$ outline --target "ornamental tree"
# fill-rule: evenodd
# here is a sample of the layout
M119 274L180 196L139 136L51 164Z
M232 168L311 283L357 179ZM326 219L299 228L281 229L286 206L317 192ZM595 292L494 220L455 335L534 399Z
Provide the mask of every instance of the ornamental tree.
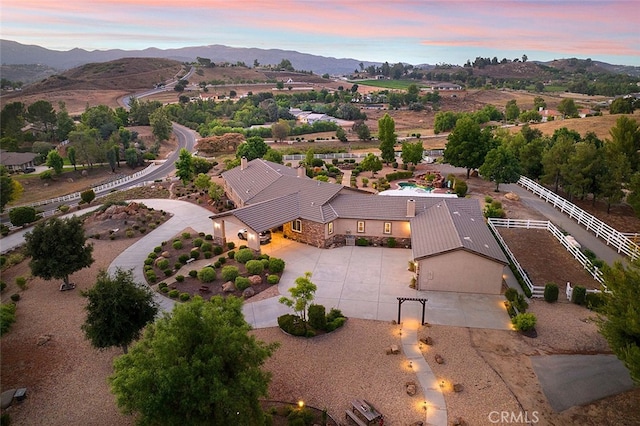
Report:
M37 224L32 231L25 234L26 247L25 254L31 257L29 265L33 274L46 280L57 279L62 279L67 286L69 282L69 275L93 264L94 260L92 256L93 246L86 243L86 237L80 218L75 216L63 219L53 218Z
M81 327L87 338L95 348L102 349L114 346L120 346L126 354L131 343L139 338L142 330L147 324L153 321L158 311L158 306L154 299L154 293L145 285L135 282L132 270L124 270L117 268L113 276L103 269L98 273L96 285L82 294L89 300L85 308L87 315L85 322Z
M317 286L310 280L311 276L311 272L305 272L304 276L296 278L295 283L296 285L288 290L291 295L291 299L283 296L279 299L279 302L293 309L300 318L306 323L308 306L314 298L315 292L317 290Z
M238 298L214 296L210 301L204 301L199 295L188 303L177 305L173 311L146 328L143 338L131 347L130 351L114 361L114 373L109 380L118 405L123 412L136 413L141 424L236 425L261 425L265 420L258 400L267 396L271 374L260 368L277 347L277 343L265 344L249 334L251 327L245 320L242 311L242 300Z

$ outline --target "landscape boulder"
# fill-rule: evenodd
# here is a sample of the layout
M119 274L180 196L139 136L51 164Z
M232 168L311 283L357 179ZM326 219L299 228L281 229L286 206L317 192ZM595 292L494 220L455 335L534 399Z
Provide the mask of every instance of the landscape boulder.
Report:
M236 291L236 288L234 282L230 281L226 282L222 285L222 291L226 293L232 292Z
M247 299L255 295L256 294L255 290L251 287L249 287L245 289L242 294L243 298Z
M260 285L262 282L262 277L258 275L252 275L248 277L248 278L252 286Z

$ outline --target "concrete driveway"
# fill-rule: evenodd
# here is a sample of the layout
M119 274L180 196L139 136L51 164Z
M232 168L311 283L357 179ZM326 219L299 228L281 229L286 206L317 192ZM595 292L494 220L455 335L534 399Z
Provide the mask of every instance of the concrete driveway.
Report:
M505 299L503 295L486 295L423 291L418 291L409 287L413 274L407 270L411 253L409 249L373 247L342 247L331 249L320 249L286 239L276 232L271 243L261 247L264 253L286 260L286 269L278 286L279 294L289 296L288 289L295 285L295 280L309 270L312 274L311 280L318 288L314 302L325 306L328 310L332 308L340 309L347 317L387 321L398 320L398 297L427 298L425 317L426 323L479 328L511 329L510 320L503 303ZM245 318L256 328L276 326L278 316L291 311L276 298L245 304ZM401 308L401 323L418 327L421 321L422 303L415 301L405 301Z

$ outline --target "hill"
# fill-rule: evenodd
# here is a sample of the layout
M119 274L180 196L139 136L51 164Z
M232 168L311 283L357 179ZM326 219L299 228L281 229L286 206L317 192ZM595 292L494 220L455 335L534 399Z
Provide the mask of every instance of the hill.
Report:
M284 59L288 59L296 70L312 71L317 74L344 74L353 72L362 62L365 67L371 65L380 65L380 63L359 61L355 59L325 57L302 53L295 51L276 49L236 48L220 45L214 45L187 47L175 49L164 49L150 48L142 50L123 50L119 49L86 51L82 49L74 49L67 51L56 51L33 45L25 45L17 42L6 40L0 40L0 50L2 54L2 64L7 65L30 64L43 64L59 70L64 70L93 62L105 62L117 59L134 57L145 58L164 58L184 62L193 62L198 57L210 59L214 62L243 63L252 66L256 60L261 64L278 64Z

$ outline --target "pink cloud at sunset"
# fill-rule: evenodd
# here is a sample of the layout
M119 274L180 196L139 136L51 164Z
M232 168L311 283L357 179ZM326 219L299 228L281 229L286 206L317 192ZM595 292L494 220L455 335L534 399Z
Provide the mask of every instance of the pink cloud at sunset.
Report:
M149 47L170 48L215 44L231 46L288 49L325 56L346 57L383 62L433 63L438 62L461 63L479 56L517 57L526 54L532 59L543 60L571 56L589 57L614 63L640 65L640 15L635 1L498 1L338 0L248 0L244 1L194 0L183 3L166 0L105 0L52 2L48 0L22 0L18 2L3 2L1 9L2 38L59 50L67 50L77 47L87 49L140 49Z

